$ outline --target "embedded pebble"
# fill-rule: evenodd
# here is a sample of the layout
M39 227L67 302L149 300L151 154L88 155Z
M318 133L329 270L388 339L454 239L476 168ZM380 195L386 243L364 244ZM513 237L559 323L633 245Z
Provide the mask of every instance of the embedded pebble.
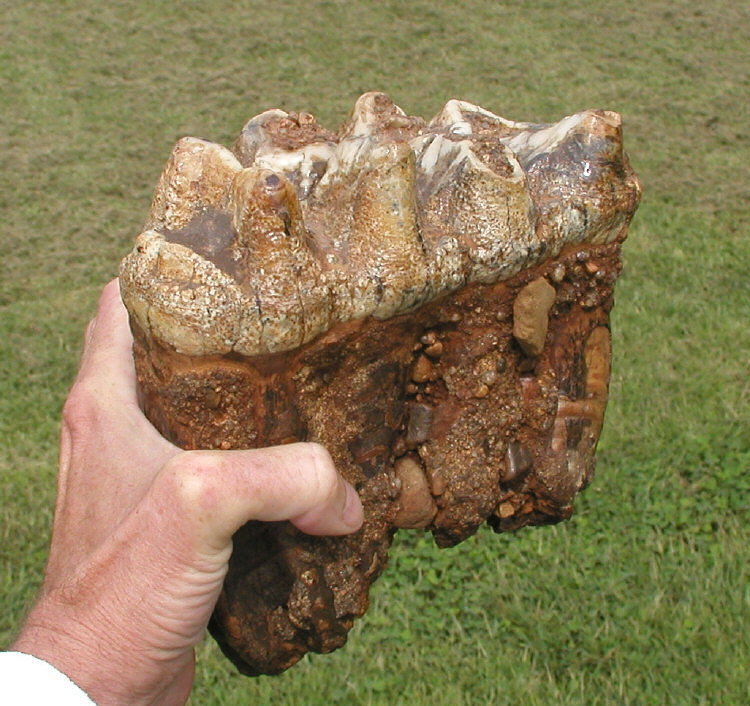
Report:
M416 460L410 457L404 457L395 462L394 468L395 474L400 484L401 492L399 498L399 506L394 521L395 527L414 529L426 527L431 523L437 511L437 507L430 491L429 485L421 466Z
M441 356L443 352L443 343L438 341L429 346L424 350L425 354L433 358L437 358Z
M493 370L487 370L481 374L480 378L483 383L489 387L490 387L496 383L498 376L497 371Z
M589 274L595 274L599 268L599 264L591 260L590 260L585 264L585 268Z
M423 355L420 355L416 362L412 371L412 380L417 383L423 383L428 381L432 378L434 371L433 365L427 357Z
M515 480L524 476L531 470L533 463L533 458L527 447L517 441L513 441L508 446L506 453L506 469L502 479L505 483Z
M433 419L433 406L418 403L410 405L409 412L409 419L407 428L406 441L407 445L414 445L426 441L429 437L431 427Z
M597 306L599 300L597 292L593 291L589 291L582 299L581 302L581 306L585 309L591 309Z
M526 355L533 357L538 356L543 349L548 327L548 316L556 295L556 290L545 278L539 277L526 285L517 295L513 307L514 320L513 334Z
M433 496L440 496L444 494L446 490L446 481L442 473L436 469L432 469L428 466L425 473L429 483ZM421 457L425 457L421 450L426 447L420 447L419 453Z
M482 398L486 397L489 393L489 388L486 384L482 383L475 390L472 397L478 398Z
M565 266L561 263L557 263L552 269L550 274L550 278L557 283L561 283L564 279L566 274L566 270Z

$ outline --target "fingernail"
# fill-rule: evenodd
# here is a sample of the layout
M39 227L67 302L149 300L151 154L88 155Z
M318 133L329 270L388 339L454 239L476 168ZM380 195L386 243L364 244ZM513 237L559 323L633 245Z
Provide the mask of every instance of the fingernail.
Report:
M363 510L362 505L357 493L351 484L345 481L345 486L346 494L345 503L342 514L342 518L346 525L350 526L353 531L361 527L363 520Z

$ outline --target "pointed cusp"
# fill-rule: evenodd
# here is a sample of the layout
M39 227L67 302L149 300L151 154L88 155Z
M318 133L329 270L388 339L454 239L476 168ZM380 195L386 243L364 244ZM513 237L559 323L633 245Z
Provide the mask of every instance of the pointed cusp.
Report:
M254 294L261 329L260 336L260 352L272 352L297 347L329 326L327 293L320 283L320 267L308 245L295 188L285 177L267 169L250 167L235 176L230 199L230 209L236 234L235 248L245 284ZM247 323L249 337L252 331L254 315ZM245 352L244 335L237 349Z
M397 138L406 139L413 136L416 131L425 125L424 121L420 118L408 115L385 94L377 92L368 92L358 98L346 122L340 132L339 137L341 141L351 138L373 136L379 139Z
M241 165L231 151L220 145L193 137L186 137L177 142L157 184L149 216L143 230L177 230L187 225L195 215L208 208L223 208L233 176L241 170Z
M415 185L415 156L409 144L396 142L379 146L372 150L367 166L362 172L354 197L354 208L349 245L349 268L353 275L365 272L373 284L374 316L386 318L400 310L407 309L423 296L426 283L427 269L417 219Z

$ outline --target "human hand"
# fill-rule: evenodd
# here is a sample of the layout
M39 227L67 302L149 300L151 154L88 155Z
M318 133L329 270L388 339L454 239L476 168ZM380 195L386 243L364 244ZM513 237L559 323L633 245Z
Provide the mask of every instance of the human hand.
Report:
M221 588L231 550L233 533L250 519L268 521L289 520L309 534L336 535L357 531L362 521L362 508L354 489L337 474L329 454L318 444L302 443L250 451L182 451L162 438L144 416L137 403L130 331L115 279L103 290L96 317L88 327L80 371L63 409L58 492L48 566L38 602L31 611L13 648L43 658L73 679L99 704L183 704L189 695L194 673L194 647L200 640Z

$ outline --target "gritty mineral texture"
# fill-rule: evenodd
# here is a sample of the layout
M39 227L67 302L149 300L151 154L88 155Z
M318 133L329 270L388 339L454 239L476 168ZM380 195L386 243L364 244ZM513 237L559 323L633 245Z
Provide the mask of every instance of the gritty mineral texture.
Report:
M641 190L623 152L620 117L611 111L588 110L550 125L511 122L473 104L451 100L431 122L407 115L381 93L362 95L338 134L320 127L310 114L269 110L247 122L232 150L192 137L179 141L160 179L146 226L121 268L122 295L130 313L139 386L146 414L166 436L184 448L250 448L310 439L326 445L342 474L356 486L365 507L364 527L350 537L307 537L288 523L249 523L236 534L228 575L210 627L226 654L247 674L275 674L289 667L308 651L328 652L342 645L355 618L366 612L369 587L384 568L391 539L397 528L430 530L439 546L451 546L472 535L485 520L498 532L569 518L575 494L590 481L607 398L611 354L608 324L621 247Z

